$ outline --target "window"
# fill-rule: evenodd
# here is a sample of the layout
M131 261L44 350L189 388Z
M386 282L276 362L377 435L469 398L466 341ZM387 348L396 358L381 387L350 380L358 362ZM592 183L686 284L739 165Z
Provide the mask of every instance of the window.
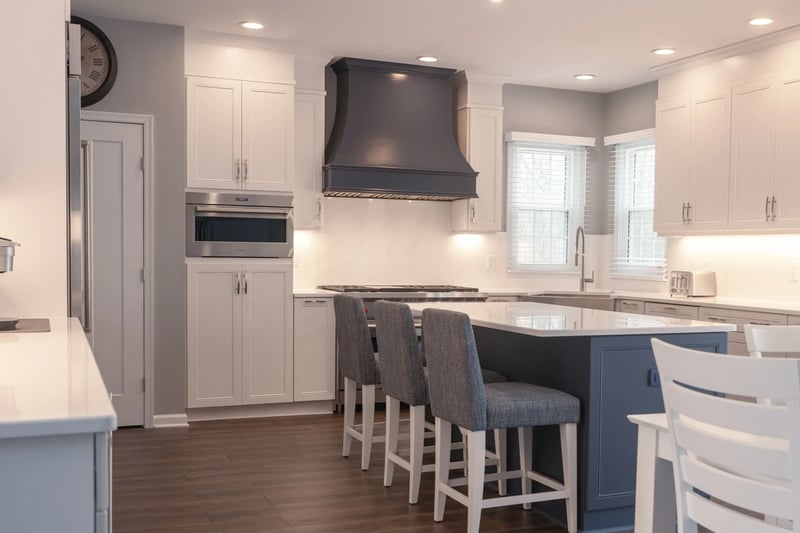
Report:
M513 271L540 270L558 272L575 272L572 251L577 227L583 223L584 212L584 190L586 179L587 146L593 145L594 139L510 132L506 137L507 144L509 256L509 268Z
M610 172L611 180L610 192L613 209L613 221L614 246L610 268L612 277L663 280L667 273L666 238L656 236L653 225L655 178L655 141L650 130L610 138L606 138L606 144L612 144ZM628 139L614 144L614 138Z

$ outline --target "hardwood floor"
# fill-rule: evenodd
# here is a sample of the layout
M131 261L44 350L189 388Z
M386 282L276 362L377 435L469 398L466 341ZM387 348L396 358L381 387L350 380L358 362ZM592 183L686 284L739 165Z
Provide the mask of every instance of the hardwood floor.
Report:
M224 533L276 532L285 533L346 531L351 532L463 532L466 528L466 508L451 500L447 502L444 522L437 524L432 521L433 493L433 473L423 474L419 505L407 504L408 473L396 467L392 488L383 488L383 444L375 445L369 472L360 471L360 444L355 440L350 458L341 457L342 418L338 415L313 416L194 423L188 428L162 429L123 429L115 432L113 446L113 528L115 532ZM481 531L559 533L566 532L538 514L513 507L483 510Z

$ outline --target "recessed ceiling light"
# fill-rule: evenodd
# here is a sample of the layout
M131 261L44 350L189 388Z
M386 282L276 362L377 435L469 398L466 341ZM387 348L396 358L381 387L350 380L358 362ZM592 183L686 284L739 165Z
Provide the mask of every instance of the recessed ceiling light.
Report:
M581 74L577 74L573 76L575 79L582 80L591 80L597 77L593 74L585 73Z
M492 3L501 3L504 1L502 0L491 0Z
M773 23L773 19L764 17L760 18L755 18L750 20L749 23L750 24L755 26L759 26L768 25Z
M677 49L671 48L659 48L651 50L651 52L657 55L671 55L675 53Z
M239 23L239 25L247 29L256 30L263 29L264 25L258 22L252 21L243 21Z
M427 63L433 63L438 61L439 60L437 57L431 56L418 56L416 59L419 61Z

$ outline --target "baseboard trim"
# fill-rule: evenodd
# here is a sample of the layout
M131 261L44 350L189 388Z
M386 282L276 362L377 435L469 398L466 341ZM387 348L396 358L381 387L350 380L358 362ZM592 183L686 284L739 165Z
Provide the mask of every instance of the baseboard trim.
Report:
M184 427L188 427L188 417L185 413L173 414L153 415L153 427L156 428Z
M333 414L333 400L273 404L199 408L187 409L188 422L193 422L215 420L272 417L307 415Z

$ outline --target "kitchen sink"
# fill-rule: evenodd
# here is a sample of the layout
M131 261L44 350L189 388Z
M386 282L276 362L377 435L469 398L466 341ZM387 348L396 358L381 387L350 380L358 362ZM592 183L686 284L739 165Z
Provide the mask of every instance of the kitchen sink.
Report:
M575 307L587 308L611 311L614 311L614 302L613 293L609 292L599 292L561 291L545 291L539 294L526 296L519 299L522 301L542 303Z

